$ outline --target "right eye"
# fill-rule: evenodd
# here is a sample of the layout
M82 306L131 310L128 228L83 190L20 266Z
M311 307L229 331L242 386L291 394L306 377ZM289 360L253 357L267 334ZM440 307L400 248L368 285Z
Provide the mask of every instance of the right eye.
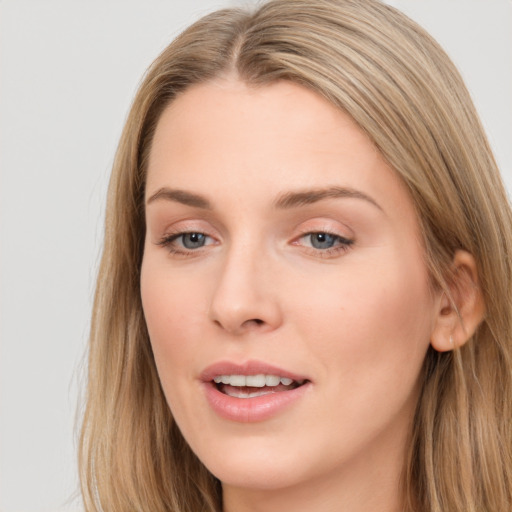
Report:
M174 233L163 238L159 243L159 245L166 247L173 253L185 254L190 251L193 251L214 243L214 239L202 232L181 232L179 233Z
M195 232L191 232L189 233L184 233L179 235L175 237L173 241L180 243L184 248L189 249L196 249L202 247L206 244L207 239L207 235L203 233Z

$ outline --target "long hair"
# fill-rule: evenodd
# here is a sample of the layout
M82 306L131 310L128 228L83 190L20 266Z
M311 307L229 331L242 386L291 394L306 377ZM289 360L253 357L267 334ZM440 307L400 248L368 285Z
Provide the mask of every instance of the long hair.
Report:
M192 85L233 73L249 85L262 86L281 80L293 81L316 92L350 115L367 134L407 187L418 214L432 285L448 292L454 252L463 248L475 257L486 310L485 318L471 339L461 348L441 354L429 348L424 364L421 391L402 475L403 509L410 512L492 512L508 510L512 501L512 364L512 257L511 212L498 169L471 100L459 74L440 46L420 27L398 11L375 0L272 0L252 12L236 9L220 10L201 19L180 35L151 65L135 98L120 141L109 186L104 247L98 278L91 330L86 404L80 443L81 487L87 511L220 512L221 506L220 484L194 455L176 427L161 390L142 311L139 284L145 226L143 201L148 154L159 117L169 102Z

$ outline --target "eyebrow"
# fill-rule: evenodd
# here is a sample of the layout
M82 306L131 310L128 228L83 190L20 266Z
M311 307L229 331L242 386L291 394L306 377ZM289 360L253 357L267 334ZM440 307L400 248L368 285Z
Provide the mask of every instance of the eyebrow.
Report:
M312 204L322 200L334 198L351 198L360 199L366 201L383 211L382 207L370 196L356 189L343 187L328 187L330 188L311 189L300 191L294 191L286 193L279 197L275 202L275 206L280 209L287 209Z
M289 209L316 203L325 199L352 198L360 199L366 201L383 211L382 207L370 196L356 189L343 187L328 187L330 188L311 189L287 192L278 197L274 204L277 209ZM211 210L212 208L210 201L201 195L178 189L171 189L163 186L146 200L148 205L156 201L161 200L176 202L189 206L204 209Z
M200 195L177 189L171 189L164 187L159 189L156 193L149 197L146 204L148 205L158 200L164 200L176 202L189 206L204 209L210 210L213 208L207 199Z

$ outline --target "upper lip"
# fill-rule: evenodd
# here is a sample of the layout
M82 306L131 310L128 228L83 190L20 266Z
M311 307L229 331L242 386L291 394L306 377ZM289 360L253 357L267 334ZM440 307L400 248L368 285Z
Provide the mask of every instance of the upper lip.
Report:
M205 382L212 381L216 376L225 375L254 375L263 374L289 378L295 381L302 381L309 380L307 377L261 361L253 360L242 363L237 363L229 361L221 361L214 363L203 370L200 375L200 379Z

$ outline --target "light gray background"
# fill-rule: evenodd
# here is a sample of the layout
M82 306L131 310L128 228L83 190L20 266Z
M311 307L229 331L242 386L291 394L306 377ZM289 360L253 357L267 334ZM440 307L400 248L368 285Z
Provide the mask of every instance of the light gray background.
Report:
M77 485L74 426L79 387L80 365L85 349L94 278L100 249L106 185L120 131L131 100L144 69L173 37L198 16L215 8L243 3L236 0L133 0L0 0L0 244L1 328L0 361L0 512L35 512L80 510L78 503L70 498ZM399 0L390 1L426 27L448 51L461 70L472 93L487 130L508 187L512 191L512 2L508 0Z

